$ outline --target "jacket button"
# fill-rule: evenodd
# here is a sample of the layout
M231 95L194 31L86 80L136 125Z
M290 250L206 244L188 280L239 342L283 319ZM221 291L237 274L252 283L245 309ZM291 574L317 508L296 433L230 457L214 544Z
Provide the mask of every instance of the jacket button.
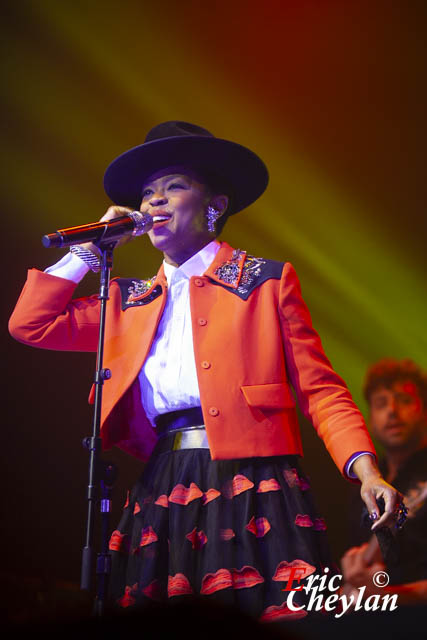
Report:
M201 326L205 326L207 324L207 320L204 318L199 318L198 320L198 324Z
M195 286L199 287L203 287L204 285L204 283L202 279L198 278L197 277L194 281Z
M218 408L213 406L209 408L209 414L214 417L219 415L219 411Z
M208 361L202 361L201 366L205 369L209 369L211 367L211 363Z

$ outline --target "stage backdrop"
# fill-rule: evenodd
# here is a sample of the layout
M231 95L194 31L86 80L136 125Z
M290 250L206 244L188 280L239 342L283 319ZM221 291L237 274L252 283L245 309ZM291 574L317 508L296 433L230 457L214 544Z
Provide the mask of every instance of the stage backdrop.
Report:
M299 273L304 295L331 362L347 382L362 411L367 412L360 388L366 367L381 356L409 357L427 366L425 274L426 8L424 1L258 1L172 2L57 0L2 2L2 214L4 396L2 509L5 517L3 570L11 576L78 582L86 514L87 455L80 440L91 432L92 411L86 401L95 366L94 355L36 351L16 343L7 335L6 324L29 267L45 268L63 255L61 251L43 249L40 236L58 228L96 221L110 204L102 189L103 170L116 155L142 142L148 129L161 121L176 119L198 123L219 136L239 142L257 151L269 167L271 180L267 191L254 206L229 220L222 238L257 256L292 262ZM328 522L336 560L346 547L347 483L339 476L310 425L302 420L307 469L316 487L319 504ZM160 258L145 236L115 252L114 275L148 277L157 272ZM115 450L109 457L119 464L119 478L114 494L113 528L125 498L125 491L141 468L137 462ZM98 290L97 276L90 274L78 290L83 294Z

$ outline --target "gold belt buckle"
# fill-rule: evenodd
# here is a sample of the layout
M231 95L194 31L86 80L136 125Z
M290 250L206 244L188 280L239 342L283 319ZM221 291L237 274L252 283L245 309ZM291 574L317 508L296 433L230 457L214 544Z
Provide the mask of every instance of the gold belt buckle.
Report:
M206 431L204 425L201 425L200 427L188 430L179 431L174 437L172 450L174 451L186 449L193 449L200 448L209 449Z

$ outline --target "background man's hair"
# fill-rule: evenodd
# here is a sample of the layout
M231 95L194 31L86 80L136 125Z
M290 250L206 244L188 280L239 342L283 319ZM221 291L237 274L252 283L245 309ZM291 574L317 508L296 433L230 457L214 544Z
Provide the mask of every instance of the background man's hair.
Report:
M384 358L370 366L366 374L363 388L364 396L369 404L372 393L380 387L390 388L396 381L402 381L411 380L417 387L426 408L427 406L427 374L415 363L409 359L398 360L391 358Z

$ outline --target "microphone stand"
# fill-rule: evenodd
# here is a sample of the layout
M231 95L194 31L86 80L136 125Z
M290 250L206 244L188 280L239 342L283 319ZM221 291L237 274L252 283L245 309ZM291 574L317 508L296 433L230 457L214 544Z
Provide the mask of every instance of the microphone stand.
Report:
M93 562L93 550L92 545L94 525L95 506L99 499L99 492L98 483L101 482L102 498L100 503L101 511L101 551L98 555L96 567L97 583L97 592L93 612L95 616L100 616L104 613L106 597L111 566L111 556L108 551L108 519L111 508L111 492L116 474L115 466L110 463L100 464L99 455L101 451L101 439L100 435L102 392L104 381L111 378L111 370L103 368L104 341L105 335L106 306L109 296L110 273L113 261L113 251L116 241L105 245L100 244L101 260L99 300L100 298L100 320L95 379L95 397L92 436L84 438L83 445L90 451L89 464L89 475L87 495L88 503L85 543L82 554L81 581L80 589L90 591Z

